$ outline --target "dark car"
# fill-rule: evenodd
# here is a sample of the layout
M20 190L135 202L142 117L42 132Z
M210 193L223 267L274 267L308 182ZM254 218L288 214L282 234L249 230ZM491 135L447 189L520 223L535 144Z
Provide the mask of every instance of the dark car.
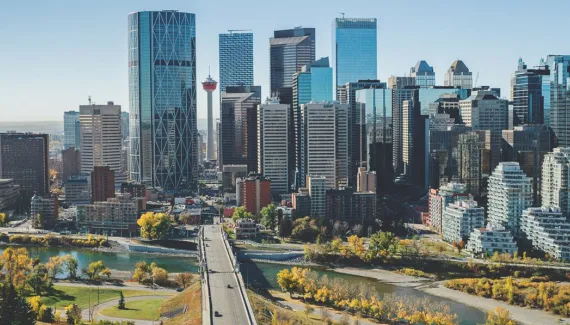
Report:
M215 311L214 314L215 317L221 317L221 314L217 311Z
M176 290L177 292L181 292L184 291L184 288L177 288Z

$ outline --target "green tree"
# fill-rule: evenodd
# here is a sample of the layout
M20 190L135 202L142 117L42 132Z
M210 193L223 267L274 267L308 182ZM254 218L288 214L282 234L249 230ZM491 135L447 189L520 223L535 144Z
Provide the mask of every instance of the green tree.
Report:
M118 309L124 310L125 308L125 301L124 296L121 290L120 292L120 298L118 304Z
M245 207L241 206L235 209L233 214L232 215L232 219L234 222L238 220L239 219L252 219L254 218L253 214L252 214L245 209Z
M396 237L393 233L389 232L379 232L370 236L369 243L368 251L366 253L366 258L369 260L380 257L388 257L393 255L396 251L397 245L397 241Z
M286 218L285 218L280 222L279 229L279 237L283 238L290 237L292 233L293 225L292 221L290 219Z
M100 274L105 268L104 264L101 260L99 261L93 262L89 264L85 271L85 272L91 280L96 279L98 279Z
M82 315L82 311L79 307L79 306L75 304L71 304L65 308L66 312L67 320L67 324L70 325L77 325L81 324Z
M153 240L163 239L167 234L171 224L170 220L167 215L163 213L146 212L136 221L140 228L141 236L146 239Z
M68 272L69 276L71 279L75 279L77 275L78 263L77 259L70 254L68 254L63 257L62 268L63 266L64 270Z
M265 207L261 210L261 214L262 218L261 220L261 224L272 231L274 231L276 226L277 226L277 221L278 213L276 208L274 204L269 204L269 205Z
M1 285L0 306L0 320L2 324L21 325L35 325L37 316L28 302L22 297L18 295L13 285L5 282Z
M26 283L31 287L36 295L40 295L44 292L51 288L52 284L50 277L49 277L47 268L43 264L39 263L33 267L31 272L27 275L26 279Z
M305 217L297 219L293 222L293 229L291 234L291 238L307 242L316 240L316 237L319 231L316 225L316 221L309 218L311 217Z

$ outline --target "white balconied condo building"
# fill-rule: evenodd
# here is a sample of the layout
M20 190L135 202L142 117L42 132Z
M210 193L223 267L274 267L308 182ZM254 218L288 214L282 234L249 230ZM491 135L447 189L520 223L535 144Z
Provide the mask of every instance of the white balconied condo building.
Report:
M471 200L459 200L452 203L448 204L443 213L443 240L450 242L459 242L465 238L467 238L474 228L480 228L484 226L484 207L478 207L477 201Z
M570 182L570 148L556 148L550 153L546 154L543 162L542 169L541 196L542 198L541 205L545 207L560 207L562 214L566 217L570 217L570 190L569 186Z
M493 172L488 181L488 221L494 224L500 224L513 233L515 237L519 237L519 229L521 216L524 210L532 205L532 190L531 179L521 170L518 162L501 162Z
M428 205L429 211L429 226L436 230L440 235L442 232L442 223L443 213L446 206L456 200L457 198L472 199L471 195L466 193L466 188L465 184L454 182L450 182L450 183L443 185L438 189L430 189Z
M467 250L476 255L485 255L489 256L496 252L514 254L517 250L517 246L511 233L511 232L501 225L494 225L490 223L484 228L476 228L471 232L467 246Z
M533 247L544 252L557 259L570 260L570 223L563 215L558 207L551 208L545 207L529 208L523 212L520 227L526 238L532 243Z

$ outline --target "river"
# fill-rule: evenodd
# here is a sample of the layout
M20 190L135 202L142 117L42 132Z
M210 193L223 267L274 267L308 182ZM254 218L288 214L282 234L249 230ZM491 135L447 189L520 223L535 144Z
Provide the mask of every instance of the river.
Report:
M411 296L419 298L427 298L431 301L442 303L450 307L451 312L458 315L460 325L469 325L484 324L486 318L484 313L477 309L454 301L438 297L427 294L422 291L407 287L402 287L384 283L375 279L344 274L328 270L323 267L309 267L314 271L321 275L326 275L330 278L341 278L347 281L351 284L358 285L362 284L374 287L377 292L382 293L393 293L398 295ZM242 275L248 284L270 289L278 289L277 279L276 275L280 270L291 266L277 264L254 262L245 262L241 264Z

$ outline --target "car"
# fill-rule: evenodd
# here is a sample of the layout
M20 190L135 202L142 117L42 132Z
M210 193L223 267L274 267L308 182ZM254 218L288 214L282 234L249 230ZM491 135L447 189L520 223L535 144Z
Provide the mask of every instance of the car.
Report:
M232 287L229 283L227 286L228 289L231 289Z
M177 292L181 292L185 289L183 288L177 288L176 290Z
M214 314L215 317L221 317L222 315L217 311L215 311Z

